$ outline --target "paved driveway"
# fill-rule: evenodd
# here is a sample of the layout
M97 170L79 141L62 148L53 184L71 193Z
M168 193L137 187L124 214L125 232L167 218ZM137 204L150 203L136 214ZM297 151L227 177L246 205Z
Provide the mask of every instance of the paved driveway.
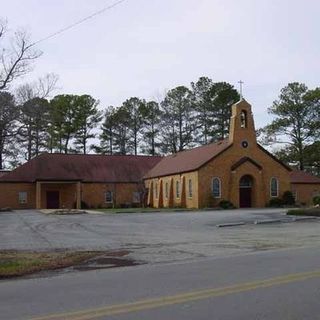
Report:
M0 249L37 250L69 249L86 250L126 249L130 251L132 258L150 262L160 262L214 256L223 256L255 251L282 248L320 245L320 224L318 220L306 222L282 223L263 225L253 225L253 221L258 220L284 218L285 210L273 209L255 209L243 210L238 210L164 213L118 214L95 214L64 216L48 215L32 210L27 210L0 214ZM249 224L242 226L227 228L216 228L217 224L234 222L243 221Z

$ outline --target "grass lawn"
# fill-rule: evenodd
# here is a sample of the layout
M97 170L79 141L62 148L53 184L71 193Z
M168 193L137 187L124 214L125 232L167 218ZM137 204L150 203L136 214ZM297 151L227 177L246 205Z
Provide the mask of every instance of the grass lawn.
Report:
M288 211L287 214L287 215L291 215L308 216L316 216L320 217L320 207L313 207L315 208L298 209L293 209Z
M89 251L69 252L31 252L9 251L0 251L0 279L22 276L29 274L46 270L53 270L61 268L65 268L74 265L79 264L101 254L101 252L94 251L88 252Z

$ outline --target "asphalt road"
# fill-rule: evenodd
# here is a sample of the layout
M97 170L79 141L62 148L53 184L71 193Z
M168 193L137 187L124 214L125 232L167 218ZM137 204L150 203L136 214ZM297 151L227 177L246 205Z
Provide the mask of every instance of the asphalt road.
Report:
M5 281L0 283L0 318L7 320L31 319L44 320L63 319L67 320L102 319L149 319L180 319L187 320L216 319L223 320L238 319L279 319L283 320L304 319L320 319L320 247L313 248L288 249L273 251L266 251L229 257L197 259L196 261L180 262L168 264L147 265L117 269L70 273L48 278L29 279L14 281Z

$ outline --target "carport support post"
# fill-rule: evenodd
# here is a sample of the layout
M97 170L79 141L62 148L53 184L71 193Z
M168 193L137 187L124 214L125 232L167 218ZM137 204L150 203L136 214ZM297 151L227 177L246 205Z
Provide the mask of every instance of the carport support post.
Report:
M81 182L77 182L76 187L76 209L81 209Z
M36 184L36 209L41 209L41 182L37 181Z

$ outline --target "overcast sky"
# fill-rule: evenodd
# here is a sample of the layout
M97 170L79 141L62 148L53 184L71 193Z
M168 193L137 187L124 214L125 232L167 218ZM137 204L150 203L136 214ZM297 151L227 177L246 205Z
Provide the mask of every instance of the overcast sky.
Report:
M240 79L244 81L244 96L253 106L257 128L265 124L271 119L266 114L268 108L277 97L281 88L289 82L295 81L304 82L311 88L319 86L320 62L320 43L319 39L320 27L320 0L127 0L114 8L52 39L39 43L38 48L43 51L42 57L37 61L33 72L23 79L28 82L48 72L58 73L59 78L60 93L89 94L101 101L101 107L112 105L119 106L123 100L133 96L149 99L161 97L165 91L179 85L188 85L202 76L207 76L216 81L227 81L237 87ZM12 0L8 1L0 0L1 8L0 16L7 19L11 29L22 27L27 29L35 41L56 31L115 2L117 0Z

